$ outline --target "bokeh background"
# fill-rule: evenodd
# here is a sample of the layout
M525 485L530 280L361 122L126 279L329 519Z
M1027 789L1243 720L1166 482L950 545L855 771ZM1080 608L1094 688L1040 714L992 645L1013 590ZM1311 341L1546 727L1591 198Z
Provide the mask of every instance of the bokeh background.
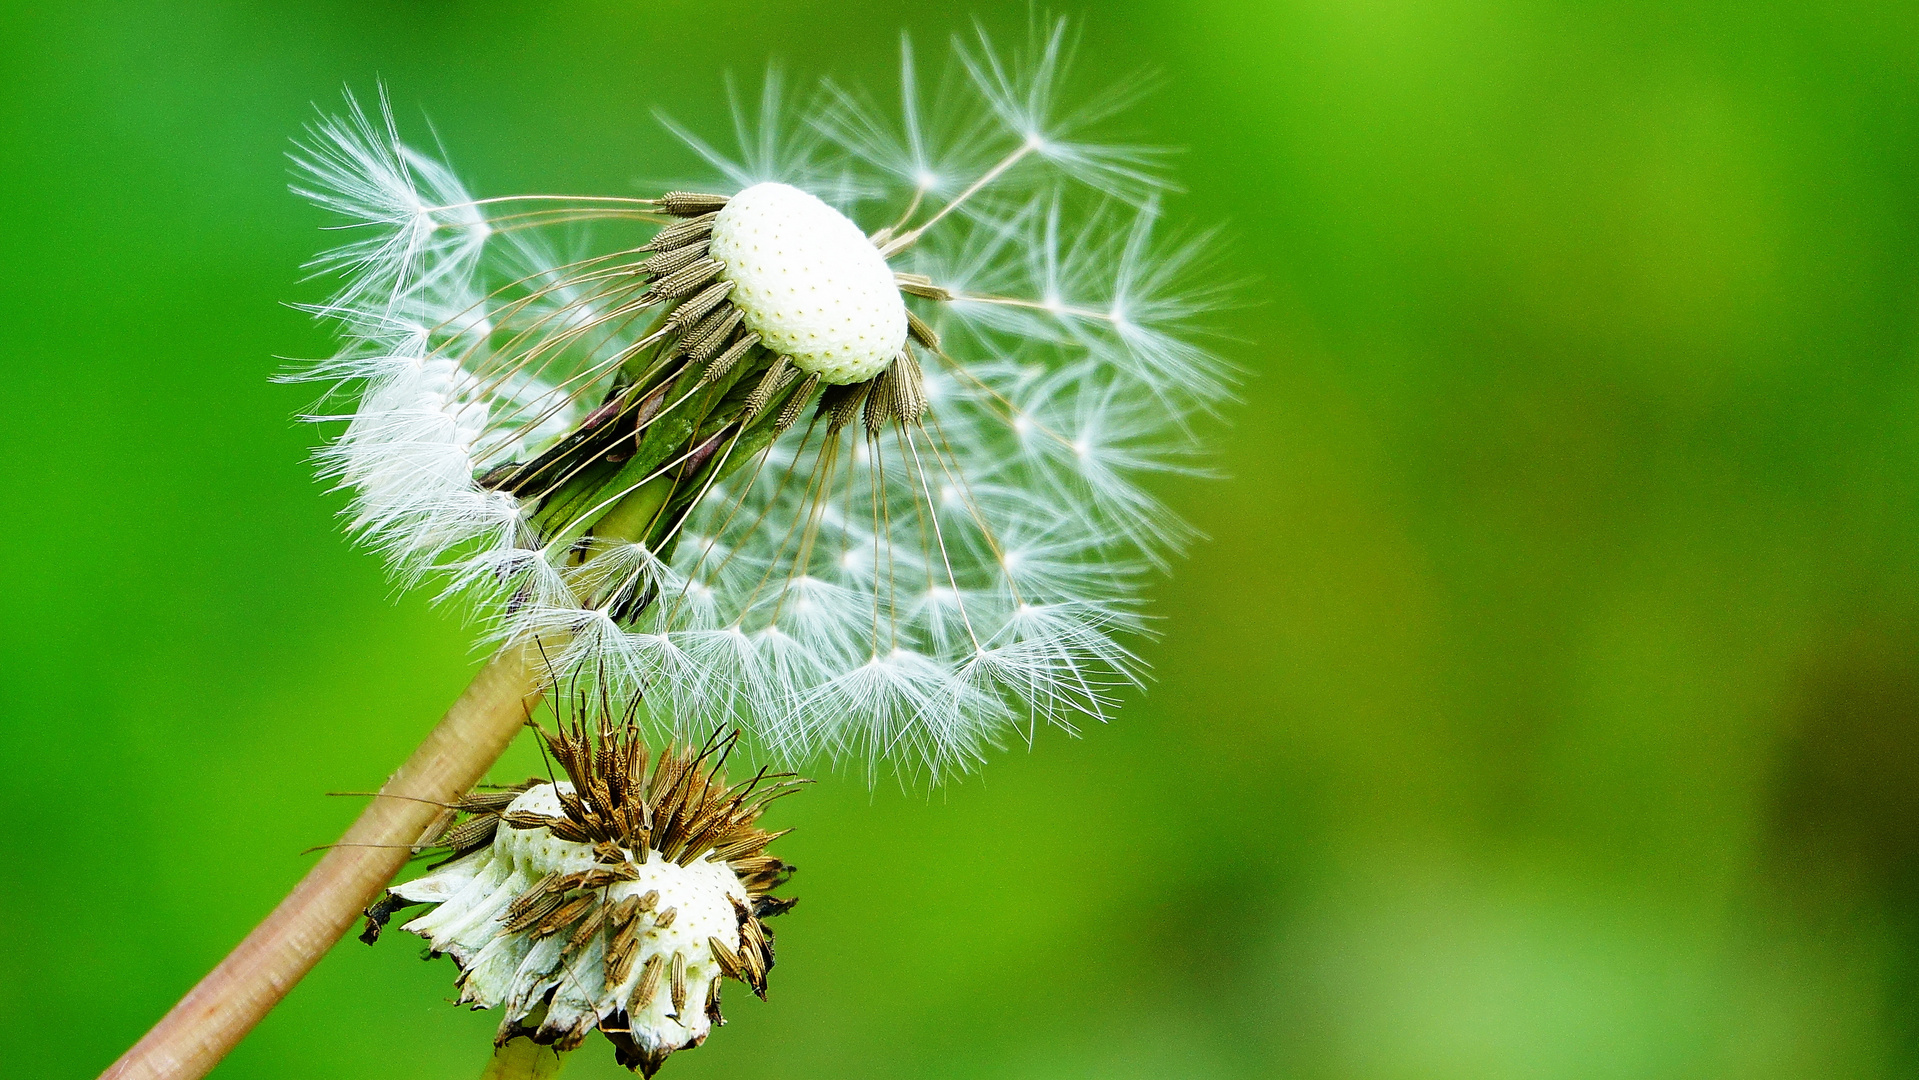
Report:
M1107 727L1012 749L979 776L930 792L837 774L779 809L803 904L782 925L772 1004L730 995L731 1025L669 1077L1161 1078L1897 1077L1919 1073L1919 8L1908 2L1550 3L1519 0L1109 0L1087 13L1081 74L1094 83L1152 66L1166 82L1130 119L1144 139L1185 147L1175 217L1227 225L1226 274L1246 279L1250 306L1221 316L1249 380L1218 445L1227 480L1162 488L1211 536L1157 590L1156 682ZM722 122L721 76L783 58L793 73L889 86L902 28L932 53L974 13L1006 37L1024 32L1024 4L734 3L25 3L0 12L0 465L0 719L0 1001L7 1077L92 1077L272 906L358 806L321 793L377 785L480 663L456 616L391 592L375 559L348 546L304 460L317 433L290 420L312 391L268 383L278 359L326 353L322 332L286 305L323 291L299 275L326 219L287 195L284 150L316 104L385 79L413 136L436 130L477 191L627 192L688 162L648 117L656 103L697 127ZM215 1075L242 1078L477 1076L495 1019L449 1007L453 969L398 937L378 949L342 944ZM619 1074L597 1048L571 1067L578 1080ZM498 775L525 776L533 753L519 746Z

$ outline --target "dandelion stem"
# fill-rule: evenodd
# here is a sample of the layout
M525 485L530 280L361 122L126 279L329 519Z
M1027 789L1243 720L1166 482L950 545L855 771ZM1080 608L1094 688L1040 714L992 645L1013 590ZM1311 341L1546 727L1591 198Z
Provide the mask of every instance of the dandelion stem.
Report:
M525 1037L517 1037L496 1048L480 1080L547 1080L559 1074L567 1059L567 1053L558 1051L549 1046L542 1046Z
M205 1075L253 1028L350 928L364 907L408 860L411 848L443 810L433 803L452 802L481 780L524 723L529 711L543 694L545 670L536 643L510 647L494 657L379 793L390 798L376 798L336 844L262 923L102 1076L102 1080L194 1080Z

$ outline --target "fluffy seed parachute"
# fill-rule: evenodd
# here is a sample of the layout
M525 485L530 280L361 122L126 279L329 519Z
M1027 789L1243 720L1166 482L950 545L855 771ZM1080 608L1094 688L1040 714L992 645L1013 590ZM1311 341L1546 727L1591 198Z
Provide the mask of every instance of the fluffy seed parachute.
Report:
M1129 85L1069 109L1058 101L1072 45L1064 23L1042 27L1022 51L958 40L934 110L925 109L913 51L904 45L898 109L829 82L793 116L771 74L756 109L734 104L738 157L665 120L718 174L704 189L645 197L471 196L446 164L401 143L386 105L319 121L297 155L303 194L350 219L351 241L318 260L345 283L318 312L341 327L342 351L302 372L351 404L344 433L321 452L325 470L352 491L351 522L409 584L431 578L478 605L495 639L555 642L554 667L648 701L654 719L683 733L738 723L789 760L820 754L941 771L967 768L1006 731L1107 715L1114 687L1139 676L1125 639L1141 630L1138 583L1186 538L1185 528L1139 485L1146 474L1191 468L1194 423L1223 397L1229 372L1196 338L1195 322L1221 299L1200 277L1211 236L1162 237L1160 153L1094 141L1090 133L1135 95Z

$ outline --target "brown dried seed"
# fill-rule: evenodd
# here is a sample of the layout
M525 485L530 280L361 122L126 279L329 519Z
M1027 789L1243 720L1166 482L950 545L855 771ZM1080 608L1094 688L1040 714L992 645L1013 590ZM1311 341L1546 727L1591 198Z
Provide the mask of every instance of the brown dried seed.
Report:
M724 268L724 264L710 256L695 261L658 279L637 302L643 306L686 296L713 279Z
M740 856L757 853L774 840L792 831L788 829L775 833L760 833L716 848L708 857L710 861L729 861Z
M714 978L709 981L708 999L706 1005L706 1012L709 1019L715 1026L725 1026L726 1020L721 1009L721 992L723 980L719 978Z
M724 975L738 977L741 969L738 955L727 945L717 937L709 937L708 942L713 957Z
M635 919L618 926L607 948L606 979L609 985L616 986L625 981L638 954L640 923Z
M734 282L723 280L710 285L682 303L667 315L663 325L669 332L681 332L695 324L727 298L734 287Z
M386 892L375 902L363 910L366 922L358 939L371 946L377 942L383 929L397 911L415 905L417 902L405 900Z
M497 832L501 819L495 814L488 813L473 817L446 831L440 843L461 853L481 847L491 842Z
M894 410L899 419L909 425L917 424L924 414L926 403L922 369L909 349L902 351L889 370L894 377L891 388L895 398Z
M686 979L686 960L683 954L677 951L672 956L670 974L671 999L675 1017L685 1008L687 990Z
M577 889L599 887L594 884L595 875L605 873L598 868L568 873L561 877L554 887L562 892L566 892Z
M453 828L456 814L453 808L446 808L437 811L412 846L417 851L427 847L444 846L446 838Z
M632 846L640 846L638 839L643 834L643 825L639 811L634 803L628 803L620 808L619 817L619 823L622 835Z
M953 293L949 290L933 283L932 279L925 275L909 273L895 273L896 284L900 291L909 295L941 301L953 300Z
M723 305L705 319L686 339L686 352L693 363L704 363L726 344L743 319L743 312L738 308L729 304Z
M763 1001L766 996L766 971L759 954L752 951L744 951L740 954L741 964L741 980L752 989Z
M647 912L652 910L657 904L660 895L657 889L647 891L647 892L636 898L629 898L629 902L633 904L635 912Z
M628 1011L632 1014L640 1013L650 1005L660 983L664 957L656 953L648 958L644 966L638 983L629 1001Z
M780 870L765 870L741 875L742 883L746 885L749 894L756 896L763 895L783 886L790 879L792 872L791 868Z
M761 941L761 948L764 967L769 971L775 964L775 944L773 931L762 921L755 919Z
M590 841L607 838L617 837L617 831L610 821L589 804L586 809L585 820L582 825Z
M642 251L662 251L678 247L704 238L711 232L717 212L709 212L664 227L655 234L654 238L641 248Z
M756 917L748 917L741 922L742 954L752 951L764 952L764 948L766 940L763 926Z
M732 808L722 797L709 798L707 806L685 829L685 847L676 855L676 860L683 865L688 864L723 831L723 826Z
M608 943L605 953L604 968L604 979L608 987L621 985L631 973L633 963L638 954L638 940L622 941L616 937Z
M507 916L518 916L544 899L546 895L557 887L563 875L558 871L553 871L538 879L524 892L510 903L507 910Z
M518 790L508 789L497 791L474 791L456 801L455 805L460 809L472 813L491 812L496 813L503 810L524 792Z
M858 414L860 407L871 388L872 380L856 384L831 386L820 398L819 412L828 418L827 432L829 436L836 434Z
M678 748L669 746L661 755L648 781L646 799L650 803L657 805L662 797L677 779L684 766L686 757L693 751L689 748L683 752Z
M675 761L672 773L657 784L659 790L654 802L657 815L662 823L669 823L687 796L689 787L698 770L696 761L689 758L683 761Z
M638 273L644 275L662 275L670 273L706 256L708 249L708 242L703 241L655 254L639 262L635 268Z
M797 420L800 413L816 391L821 381L817 374L809 375L807 379L788 400L775 420L775 431L782 433L791 428Z
M916 314L909 310L907 314L909 333L913 339L934 352L938 352L940 348L939 338L936 332Z
M766 406L796 375L787 356L779 356L762 377L759 383L748 396L743 407L743 418L750 420L757 416ZM683 827L680 832L680 839L684 840L687 830ZM685 817L680 819L684 827Z
M626 861L625 851L618 845L610 841L600 841L593 846L596 862L618 864Z
M558 892L544 894L537 902L515 915L511 910L501 916L504 933L518 933L541 922L564 903L563 897Z
M668 908L655 915L655 923L658 928L663 929L671 927L677 917L677 908Z
M661 197L659 203L663 212L678 217L690 217L718 211L728 203L729 196L683 191L670 191Z
M898 380L896 373L899 363L897 358L874 378L871 391L867 394L863 410L863 424L870 437L878 435L887 423L897 416L898 393L894 387Z
M584 748L579 741L562 731L555 736L549 747L552 753L569 775L582 770L581 754Z
M523 463L516 461L509 461L489 468L474 480L477 485L487 490L495 490L515 480L523 467Z
M598 907L598 898L590 895L576 897L564 903L539 923L532 934L536 938L550 936L572 925L590 909Z
M567 943L566 951L571 952L584 946L605 924L609 909L608 905L600 904L591 911L575 930Z
M597 866L590 870L575 875L580 879L575 887L592 890L601 889L618 882L630 880L637 875L637 870L628 864L623 866Z

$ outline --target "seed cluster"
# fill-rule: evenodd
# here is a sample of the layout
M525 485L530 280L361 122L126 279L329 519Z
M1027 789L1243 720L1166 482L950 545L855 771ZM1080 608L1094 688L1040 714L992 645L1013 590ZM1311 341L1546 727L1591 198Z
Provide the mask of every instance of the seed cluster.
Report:
M403 927L430 940L430 955L449 953L461 967L461 1001L476 1007L506 1006L497 1042L525 1036L563 1051L577 1048L595 1026L613 1043L619 1063L650 1077L673 1051L701 1045L714 1024L724 1024L720 1001L722 979L737 978L764 999L774 940L764 920L788 911L795 900L771 895L794 870L765 849L778 835L756 825L765 806L806 781L762 769L745 782L729 785L721 769L735 739L717 737L702 748L668 748L654 759L631 724L592 730L580 723L540 734L551 756L569 778L474 793L449 807L449 820L423 846L452 853L428 875L395 887L370 909L362 940L372 943L395 911L425 902L439 905Z

